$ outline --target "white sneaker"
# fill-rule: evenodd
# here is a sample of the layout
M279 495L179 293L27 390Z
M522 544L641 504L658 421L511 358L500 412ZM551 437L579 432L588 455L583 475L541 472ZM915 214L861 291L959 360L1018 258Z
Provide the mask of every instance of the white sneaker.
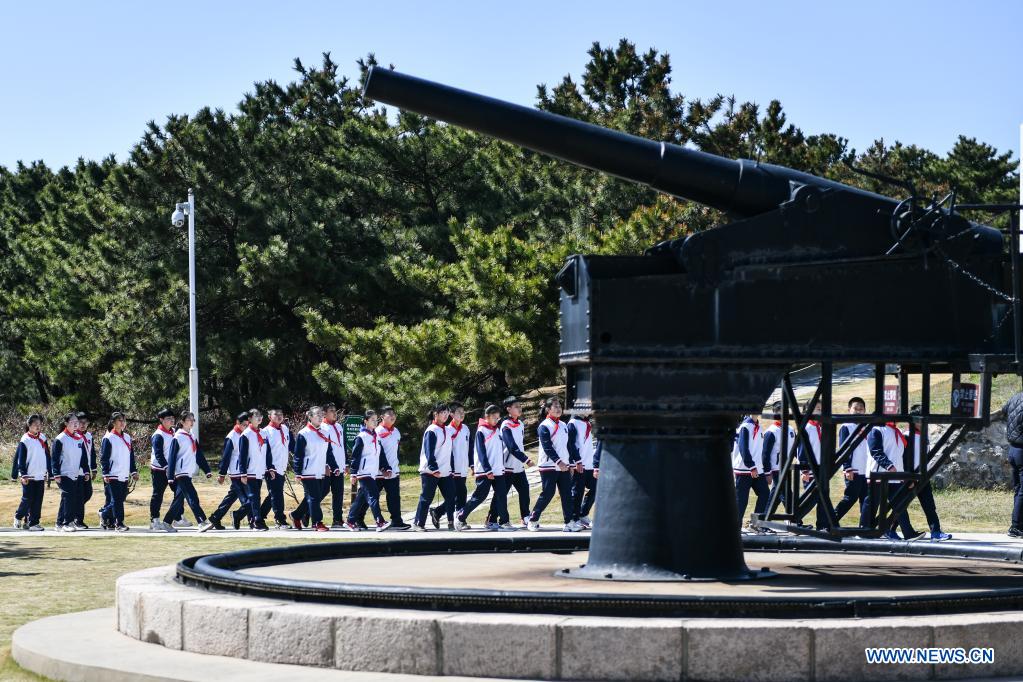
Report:
M563 532L578 532L581 528L576 524L577 523L573 521L563 526Z
M66 532L75 532L78 530L77 529L74 525L70 524L65 524L62 529Z
M213 523L207 519L202 522L198 524L198 532L203 533L207 531L213 527Z
M79 530L86 530L87 526L77 521L76 521L72 524L76 531Z
M189 521L185 519L178 519L180 520L173 521L171 525L175 528L187 528L192 527L193 524Z
M591 522L588 516L583 516L578 520L578 524L580 525L582 529L591 529Z
M150 530L156 532L168 532L167 528L160 519L155 519L155 518L151 520Z
M508 532L514 532L520 529L519 528L509 523L506 523L499 526L497 530Z
M528 522L528 517L523 517L521 520L520 528L528 528L529 520Z
M44 527L39 524L36 524L28 527L27 528L28 531L37 532L43 531Z
M469 529L469 525L464 521L460 519L456 518L454 524L454 528L456 531L460 531L464 530Z
M489 523L485 525L485 529L489 531L497 531L501 530L501 528L500 524L496 523Z
M527 530L532 531L536 531L540 530L540 523L529 520L527 520Z
M177 529L170 524L161 521L161 524L164 530L169 533L176 533Z
M21 529L23 528L23 524L22 520L18 519L15 515L13 519L12 527L16 529Z

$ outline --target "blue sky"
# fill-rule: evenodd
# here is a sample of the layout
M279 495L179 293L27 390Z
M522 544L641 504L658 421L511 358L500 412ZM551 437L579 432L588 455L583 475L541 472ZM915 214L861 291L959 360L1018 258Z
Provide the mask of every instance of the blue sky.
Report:
M807 132L835 132L861 150L876 138L914 143L944 153L962 133L1018 155L1019 125L1023 120L1023 83L1018 52L1023 3L1010 0L977 2L793 2L604 2L600 0L489 2L193 2L70 2L11 0L0 4L0 165L39 159L56 166L112 153L122 160L149 120L163 122L169 113L190 113L205 105L231 109L256 80L291 80L294 56L314 65L327 50L349 75L357 73L353 61L368 52L406 72L521 103L533 103L538 82L554 83L567 73L579 75L593 40L612 45L625 36L642 48L653 47L672 55L675 90L702 99L720 92L763 103L779 98L792 122Z

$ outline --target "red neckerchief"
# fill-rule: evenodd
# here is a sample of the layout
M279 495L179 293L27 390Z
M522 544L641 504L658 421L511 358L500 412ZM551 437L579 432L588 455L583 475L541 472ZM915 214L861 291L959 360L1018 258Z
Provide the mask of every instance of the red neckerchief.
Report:
M364 426L359 431L368 433L372 436L374 447L377 443L377 436L374 430L369 429Z
M561 422L560 419L556 420L550 417L546 418L549 419L555 424L554 429L551 433L552 440L557 433L560 427Z
M233 429L237 434L241 434L243 431L243 429L239 428L239 425L235 425L233 428Z
M257 437L258 446L262 447L265 442L261 434L258 430L253 428L250 423L248 430L252 431Z
M25 432L29 437L39 441L41 446L48 455L49 453L48 442L43 438L41 433L33 435L31 432Z
M197 445L194 438L190 432L181 428L179 432L185 434L189 439L191 443L193 453L197 452Z
M282 444L287 445L288 440L285 436L283 429L283 423L280 425L275 425L272 422L268 425L278 430L280 434Z
M77 431L73 432L69 432L66 427L63 432L73 438L73 440L77 441L82 440L82 437Z
M323 422L333 430L335 435L338 439L337 444L341 444L341 437L336 425L337 422L327 422L325 421ZM332 440L329 442L334 443Z
M777 420L773 422L774 427L775 426L780 427L782 426L782 422Z
M454 422L452 422L452 427L454 430L454 436L458 435L461 429L464 424L464 422L459 422L457 427L453 426Z
M319 429L312 426L312 424L307 422L307 427L313 431L318 436L323 440L329 444L334 443L329 438L325 437Z
M392 434L395 429L394 425L389 428L381 424L379 428L383 429L383 434L379 436L380 439L384 439L388 437Z
M589 439L591 432L591 425L589 421L585 421L586 425L586 431L584 437L584 442L588 439Z
M506 423L510 423L511 424L511 428L518 428L520 425L520 421L517 419L513 419L510 417L506 418Z
M433 425L439 426L443 439L441 444L446 443L446 429L444 424L441 424L434 420Z
M808 423L816 428L818 436L818 440L821 441L821 427L820 423L816 421L811 419Z
M167 429L161 424L159 424L157 428L158 431L161 431L173 437L173 432Z
M753 423L754 427L753 432L753 438L757 438L756 437L759 431L759 423L755 421Z
M478 428L485 428L491 431L490 435L485 437L485 442L489 442L499 430L497 426L489 424L486 420L481 418L478 422Z
M891 428L897 436L905 449L907 443L907 439L897 427L894 422L888 422L884 425Z
M111 433L112 433L120 438L127 449L131 453L131 448L129 444L122 434L122 433L112 429Z

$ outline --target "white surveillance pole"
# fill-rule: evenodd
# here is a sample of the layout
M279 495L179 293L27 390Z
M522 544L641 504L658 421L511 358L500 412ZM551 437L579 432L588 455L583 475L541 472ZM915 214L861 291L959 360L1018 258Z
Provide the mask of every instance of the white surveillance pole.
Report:
M190 346L189 389L189 411L193 413L195 419L192 431L195 438L199 438L199 384L197 364L195 262L195 202L193 188L188 188L188 201L183 203L177 203L171 218L172 225L177 228L183 227L186 215L188 222L189 291L189 324Z
M194 437L198 440L199 436L199 378L197 364L196 299L195 276L195 205L193 188L188 189L188 239L189 261L189 322L190 344L189 393L189 409L195 417L193 432Z

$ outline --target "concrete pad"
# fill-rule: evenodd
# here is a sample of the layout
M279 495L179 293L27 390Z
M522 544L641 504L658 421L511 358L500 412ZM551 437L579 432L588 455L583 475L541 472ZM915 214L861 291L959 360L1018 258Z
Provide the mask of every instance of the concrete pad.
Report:
M48 679L75 682L249 682L478 682L470 678L428 677L345 671L252 661L191 653L141 642L116 632L112 627L113 609L100 609L45 618L23 626L14 633L11 646L12 656L19 665ZM63 643L59 648L52 645L55 639Z
M334 662L335 623L338 617L347 610L343 607L303 603L294 603L250 609L248 619L248 659L253 660L324 667L332 667Z
M1023 613L1004 613L974 614L929 618L933 631L933 647L961 647L965 649L990 647L994 649L994 664L934 664L934 675L935 679L958 679L965 676L1009 675L1023 672Z
M517 678L557 679L559 675L557 663L557 626L565 618L511 614L474 614L456 614L439 622L441 637L442 674L486 677L498 670Z
M560 675L562 679L597 680L678 680L683 676L683 621L670 619L606 618L573 617L560 623Z
M189 601L183 605L183 649L190 652L244 658L248 658L248 622L249 610L266 606L284 603L265 599L225 596Z
M440 632L438 620L452 615L440 612L380 609L361 609L336 621L334 667L347 670L374 671L420 675L442 675L438 653L440 649Z
M685 621L686 671L685 678L711 682L786 682L811 678L812 637L810 628L797 624L765 619L705 619Z
M815 678L818 682L843 681L854 679L885 680L909 680L930 679L931 665L883 664L867 664L865 650L869 647L928 647L932 645L933 635L930 623L933 619L926 617L911 618L875 618L855 620L813 621Z

